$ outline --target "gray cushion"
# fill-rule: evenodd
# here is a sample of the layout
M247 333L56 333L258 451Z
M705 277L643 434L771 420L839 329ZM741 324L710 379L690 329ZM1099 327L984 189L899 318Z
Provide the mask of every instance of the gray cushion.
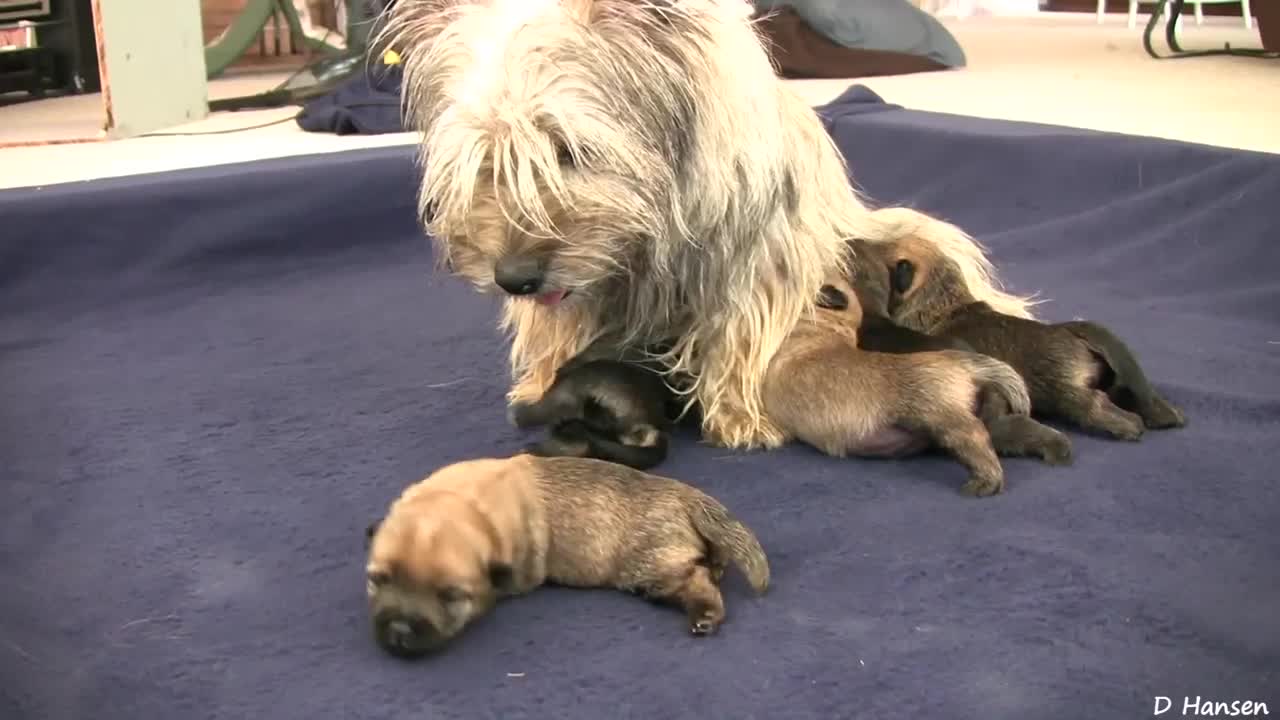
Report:
M764 12L779 7L790 6L818 32L844 47L905 53L926 57L951 67L963 67L966 63L964 52L954 37L937 19L904 0L752 0L757 11Z

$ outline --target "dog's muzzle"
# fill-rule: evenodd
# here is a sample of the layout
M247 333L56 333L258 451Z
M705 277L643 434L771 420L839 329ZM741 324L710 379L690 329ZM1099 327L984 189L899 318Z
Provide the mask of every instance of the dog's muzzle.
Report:
M502 257L494 266L494 280L497 285L509 294L521 296L536 294L542 289L544 282L544 271L543 264L535 257L517 255Z
M387 652L401 658L416 658L441 649L450 639L443 635L425 618L396 611L383 611L376 614L373 621L376 641Z
M515 255L503 257L494 266L494 280L496 285L509 294L515 296L530 296L539 303L550 306L556 305L569 294L564 290L546 287L545 278L545 265L540 259L530 256Z

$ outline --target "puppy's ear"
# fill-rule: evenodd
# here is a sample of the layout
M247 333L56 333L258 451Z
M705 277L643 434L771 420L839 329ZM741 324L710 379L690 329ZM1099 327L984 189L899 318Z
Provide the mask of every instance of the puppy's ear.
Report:
M513 588L514 582L513 568L505 562L495 562L490 564L489 571L489 577L491 585L496 591L503 592L508 592Z
M848 309L849 301L847 295L832 285L823 285L820 289L817 302L818 307L824 309L842 311Z
M916 271L915 264L905 258L897 262L893 267L890 274L890 282L892 291L897 294L901 295L910 290L914 282Z

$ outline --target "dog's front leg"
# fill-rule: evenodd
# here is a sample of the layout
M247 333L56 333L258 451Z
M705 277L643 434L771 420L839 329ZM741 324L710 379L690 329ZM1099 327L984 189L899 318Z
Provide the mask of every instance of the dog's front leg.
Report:
M697 397L703 416L703 434L706 441L726 448L745 449L776 449L785 443L786 437L768 415L768 408L761 396L764 374L730 355L726 364L719 367L705 367L697 387Z
M593 316L579 309L560 307L548 309L528 300L514 299L505 303L502 326L511 338L510 361L514 382L507 396L508 404L537 402L554 382L558 369L578 352L595 333Z

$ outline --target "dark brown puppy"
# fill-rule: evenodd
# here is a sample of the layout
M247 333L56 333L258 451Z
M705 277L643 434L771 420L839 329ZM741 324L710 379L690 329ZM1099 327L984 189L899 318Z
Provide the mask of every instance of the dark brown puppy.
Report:
M906 353L943 350L957 350L973 352L973 348L961 340L934 336L901 326L890 318L888 308L893 280L882 264L874 262L866 263L855 260L850 281L862 313L858 337L859 349L875 352ZM823 286L820 296L820 307L844 310L848 305L848 300L835 286ZM851 240L848 245L855 259L877 257L869 252L865 241Z
M667 457L670 427L679 410L674 403L674 395L661 374L643 363L591 358L581 353L559 368L552 386L537 401L512 404L509 415L513 423L522 428L549 426L549 438L525 447L526 452L541 456L587 457L618 463L643 470L657 466Z
M1056 418L1121 439L1138 441L1145 429L1179 428L1186 424L1185 414L1154 390L1130 349L1110 331L1096 323L1080 321L1051 324L1007 316L974 299L956 265L938 254L932 245L908 235L894 242L867 246L866 252L879 254L880 264L889 270L891 283L888 311L894 321L909 328L944 338L963 340L980 353L1008 362L1027 381L1033 412L1041 417Z
M726 616L718 584L728 563L736 565L759 594L769 587L769 562L756 537L717 500L684 483L599 460L520 455L505 459L479 459L448 465L405 490L382 519L368 528L367 591L376 642L393 655L413 657L441 649L477 618L487 613L501 597L526 593L547 582L576 587L613 587L683 607L690 631L699 636L715 632Z

